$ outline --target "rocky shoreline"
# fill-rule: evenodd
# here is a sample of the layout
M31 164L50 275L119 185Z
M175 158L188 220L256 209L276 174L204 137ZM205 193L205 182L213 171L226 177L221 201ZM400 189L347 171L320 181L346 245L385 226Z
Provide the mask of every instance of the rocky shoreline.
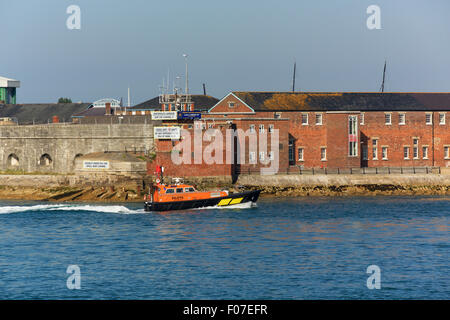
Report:
M216 186L216 189L227 189L233 192L260 189L262 190L261 197L312 197L319 196L323 197L332 196L366 196L389 195L450 195L450 186L431 185L429 186L410 186L385 184L387 185L357 185L325 186L293 186L289 187L267 186L246 186L242 185L238 187L230 185L224 185ZM48 188L0 186L0 199L5 200L30 200L64 202L143 202L144 193L139 188L129 187L69 187L65 186ZM208 184L198 186L199 189L215 189Z

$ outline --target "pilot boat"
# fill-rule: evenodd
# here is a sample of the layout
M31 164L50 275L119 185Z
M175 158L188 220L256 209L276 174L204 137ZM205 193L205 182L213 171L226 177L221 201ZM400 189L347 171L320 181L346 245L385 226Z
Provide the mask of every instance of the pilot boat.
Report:
M175 182L171 184L165 184L159 179L156 180L156 184L152 184L149 194L145 196L145 203L144 207L145 211L167 211L219 206L220 207L227 207L239 204L247 203L251 202L253 205L258 200L261 190L238 192L240 193L230 193L226 190L220 191L198 191L191 185L182 183L180 178L174 178Z

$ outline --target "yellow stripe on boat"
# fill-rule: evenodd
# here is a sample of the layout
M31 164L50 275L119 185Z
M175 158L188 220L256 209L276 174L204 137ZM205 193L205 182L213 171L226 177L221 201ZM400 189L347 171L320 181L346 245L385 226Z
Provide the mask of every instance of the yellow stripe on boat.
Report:
M224 206L228 205L231 200L233 199L229 198L226 198L228 199L222 199L218 204L218 206Z
M243 201L243 196L242 198L237 198L232 200L229 204L231 205L241 203L242 199Z

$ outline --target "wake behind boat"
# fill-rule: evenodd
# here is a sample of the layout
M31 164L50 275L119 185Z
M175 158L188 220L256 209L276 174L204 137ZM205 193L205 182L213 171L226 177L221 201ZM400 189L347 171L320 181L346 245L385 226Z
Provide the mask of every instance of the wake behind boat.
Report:
M145 202L144 207L145 211L165 211L180 210L198 208L211 207L215 206L224 207L251 202L256 203L259 197L261 190L251 191L247 191L236 193L230 193L226 190L220 191L198 191L191 185L184 184L180 182L181 178L175 178L175 183L166 185L162 181L162 172L157 169L157 174L161 173L161 180L156 178L156 184L151 185L149 194L145 198Z

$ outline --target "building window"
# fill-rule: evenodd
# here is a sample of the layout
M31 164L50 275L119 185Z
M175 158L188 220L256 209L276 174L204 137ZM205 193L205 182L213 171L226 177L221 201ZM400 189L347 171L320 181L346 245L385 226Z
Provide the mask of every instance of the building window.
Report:
M440 113L439 116L439 124L441 125L445 125L446 119L446 114L444 113Z
M235 102L228 102L229 109L230 108L235 108Z
M261 124L259 126L259 133L264 133L265 131L264 126L265 125Z
M364 125L365 123L364 124L365 120L365 113L361 113L360 116L360 125Z
M386 147L382 147L382 160L388 160L388 148Z
M428 159L428 146L424 146L422 147L423 159Z
M406 115L404 113L400 113L399 116L399 125L405 125L406 121Z
M444 146L444 158L446 159L450 159L450 146Z
M136 111L132 111L132 115L136 115Z
M327 160L326 155L326 149L327 148L323 147L321 149L321 161L325 161Z
M362 160L368 160L368 147L367 145L363 145L362 148Z
M141 115L145 115L145 111L141 111Z
M276 119L280 119L281 117L281 113L277 112L275 113L274 114L274 118Z
M378 140L377 139L373 139L372 142L372 159L374 160L378 160L377 151Z
M256 161L256 156L255 152L249 152L249 162L250 164L254 164Z
M426 116L426 124L428 125L432 125L432 115L431 113L427 113Z
M271 133L272 133L274 129L274 125L272 124L270 124L268 128L268 132Z
M358 117L356 116L349 116L349 156L357 156L358 151L357 126Z
M404 147L404 158L405 160L409 159L409 152L410 148L408 147Z
M308 115L307 113L303 113L302 116L302 125L308 125Z
M303 148L299 148L298 151L298 161L304 161L304 150Z
M321 113L317 113L315 116L315 124L318 125L322 125L322 115Z
M259 152L259 159L260 161L264 161L265 159L265 152Z
M253 124L249 126L250 132L251 133L255 133L255 124L254 126Z
M392 114L390 113L386 113L385 116L385 124L387 125L391 125L392 123Z
M419 159L419 151L418 147L419 139L415 138L413 140L413 158L415 159Z
M273 161L274 159L274 152L272 151L271 150L268 154L269 160Z
M212 124L208 124L208 128L211 129L215 126Z

